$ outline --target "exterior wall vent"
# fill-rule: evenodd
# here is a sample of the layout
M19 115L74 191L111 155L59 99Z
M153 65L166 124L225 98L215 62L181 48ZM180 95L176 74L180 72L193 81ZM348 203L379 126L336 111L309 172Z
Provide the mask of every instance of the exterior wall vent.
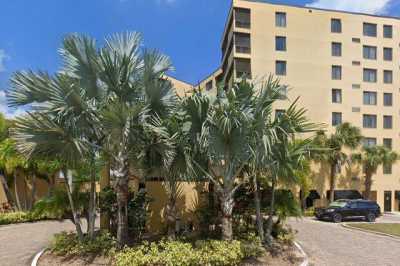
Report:
M352 112L360 112L361 111L360 107L352 107Z

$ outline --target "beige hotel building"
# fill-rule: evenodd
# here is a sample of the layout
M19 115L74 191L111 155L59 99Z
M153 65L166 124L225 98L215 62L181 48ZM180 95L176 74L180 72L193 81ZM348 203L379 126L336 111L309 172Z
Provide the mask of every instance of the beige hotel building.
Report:
M326 124L328 133L333 132L336 125L347 121L363 130L364 145L384 145L400 153L400 18L337 11L269 3L265 1L247 0L233 0L221 41L222 60L220 68L198 84L203 90L214 92L218 82L230 83L244 75L256 82L265 78L271 73L279 77L282 83L290 86L287 93L290 100L300 97L299 104L307 109L309 118L313 121ZM374 176L372 198L378 202L384 211L400 211L400 162L395 165L380 167ZM337 197L345 197L360 193L364 191L364 176L359 167L353 169L343 166L337 180ZM313 176L315 189L308 201L309 205L325 204L329 189L329 168L316 166ZM285 100L275 105L276 112L284 111L288 104Z

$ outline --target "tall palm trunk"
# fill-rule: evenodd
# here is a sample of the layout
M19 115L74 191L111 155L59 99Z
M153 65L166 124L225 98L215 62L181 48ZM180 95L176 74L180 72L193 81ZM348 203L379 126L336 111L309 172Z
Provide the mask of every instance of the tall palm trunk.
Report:
M264 238L263 218L261 212L260 196L260 192L259 187L257 182L257 178L255 175L253 178L254 199L255 208L256 212L256 219L258 234L261 240L262 242Z
M22 210L19 194L18 185L18 172L16 169L13 174L14 178L14 190L16 201L17 207L19 211L23 211Z
M75 207L74 201L72 195L71 189L69 184L66 171L63 171L64 177L64 183L65 185L68 198L69 201L74 223L78 237L82 242L83 239L83 232L82 232L80 220Z
M7 198L8 204L10 204L11 207L14 208L16 207L16 204L13 197L10 189L7 183L7 181L5 175L6 174L0 174L0 181L2 185Z
M31 194L31 198L29 204L29 210L32 210L36 200L36 193L37 189L36 182L36 176L33 172L32 177L32 183Z
M120 153L115 162L115 169L113 172L116 182L115 188L117 196L117 204L118 208L117 213L117 222L118 220L117 229L117 240L119 247L123 247L128 244L129 239L128 230L128 208L129 186L129 166L127 158Z
M168 202L166 206L166 214L168 230L167 234L169 239L174 240L176 239L176 216L177 218L176 211L176 194L173 192L171 192L168 198Z
M271 187L271 198L269 212L266 228L264 240L265 242L268 246L272 246L273 241L272 232L273 221L273 217L275 210L275 195L276 183L276 179L277 178L273 177Z
M232 193L233 189L233 185L232 182L225 182L224 186L220 191L220 200L222 215L221 222L222 220L222 240L229 241L233 239L232 220L232 213L234 205L234 201Z
M372 175L370 171L366 171L365 178L365 190L364 195L365 199L369 200L371 196L372 179Z
M110 164L108 160L103 169L100 181L100 188L102 191L105 187L106 188L110 187ZM100 214L100 229L109 231L110 229L110 214L106 211L102 211Z
M88 234L90 239L94 238L95 225L96 213L96 176L95 161L94 154L91 159L91 164L90 169L91 167L90 180L90 197L89 201L88 220Z
M337 165L335 164L331 164L330 175L330 193L329 202L333 202L334 200L334 194L336 187L336 169Z

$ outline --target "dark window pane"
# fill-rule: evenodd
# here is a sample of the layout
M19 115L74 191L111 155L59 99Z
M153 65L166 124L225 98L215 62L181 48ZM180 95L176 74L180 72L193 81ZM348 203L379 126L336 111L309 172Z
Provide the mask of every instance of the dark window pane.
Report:
M276 36L276 50L279 51L286 51L287 47L286 49L286 37L278 36Z
M366 128L376 128L377 126L377 116L375 115L363 115L363 127Z
M377 47L373 46L363 46L363 58L365 59L369 59L376 60L377 58Z
M384 48L384 60L387 61L392 61L393 59L393 49L391 48Z
M364 23L363 26L363 30L364 36L376 37L377 35L377 25L375 24L368 23Z
M393 104L393 98L392 93L384 93L384 106L392 106Z
M392 116L383 116L383 128L386 129L392 129L393 125Z
M383 141L383 146L387 147L386 148L391 150L392 148L392 139L388 138L384 138Z
M375 69L364 69L363 72L363 78L364 82L371 82L376 83L377 81L377 70Z
M392 38L393 36L393 26L391 25L384 25L383 28L383 32L384 38Z
M342 93L341 89L332 89L332 102L335 103L341 103L342 101Z
M376 92L372 92L367 91L363 92L363 103L366 105L377 105L377 94Z
M285 76L287 72L286 65L286 61L276 61L276 75L278 75Z
M376 146L377 142L376 138L364 138L363 141L363 145L367 147Z
M342 56L342 44L340 43L333 42L332 45L332 56L340 56L338 57Z
M332 66L332 79L335 80L341 80L342 76L342 70L341 66Z
M342 32L342 28L341 21L340 19L331 19L331 32L334 33L340 33Z
M276 12L275 16L276 22L276 26L279 27L285 27L287 26L286 17L286 13L280 12Z
M333 112L332 115L332 126L336 126L341 124L342 122L342 113L337 112Z
M389 70L384 70L384 83L388 84L392 84L393 82L393 72Z
M251 16L250 9L239 8L235 8L235 26L239 28L250 28L251 26Z

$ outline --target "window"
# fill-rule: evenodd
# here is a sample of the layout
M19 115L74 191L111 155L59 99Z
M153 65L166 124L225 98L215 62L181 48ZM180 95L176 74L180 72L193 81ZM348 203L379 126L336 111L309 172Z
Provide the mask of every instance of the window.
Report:
M341 124L342 122L342 113L338 112L333 112L332 115L332 126L336 126Z
M369 147L376 146L377 141L376 138L367 138L369 137L363 139L363 144L365 147Z
M332 67L332 79L335 80L341 80L342 76L342 67L340 66L335 65L333 66Z
M384 60L387 61L392 61L393 59L393 49L391 48L384 48L383 53L384 51Z
M389 70L384 70L384 83L387 84L392 84L393 82L393 72Z
M250 28L251 26L251 16L250 9L239 8L235 8L235 26L239 28Z
M377 58L377 47L373 46L363 46L363 58L365 59L369 59L376 60Z
M383 164L383 174L392 174L392 164Z
M383 128L386 129L392 129L393 125L393 121L392 116L383 116Z
M391 25L384 25L383 28L383 34L384 38L392 38L393 36L393 26Z
M278 75L285 76L287 72L287 70L286 61L276 61L276 75Z
M384 103L383 101L384 106L392 106L393 104L393 98L392 93L384 93L384 97L383 95Z
M287 100L288 98L288 87L286 86L280 86L279 91L280 94L278 98L281 100Z
M377 93L375 92L374 92L367 91L363 92L363 101L364 105L376 105L377 103Z
M377 116L375 115L363 115L363 127L366 128L376 128L377 126Z
M342 45L341 43L333 42L332 45L332 56L336 56L338 57L342 56Z
M371 82L376 83L377 81L377 70L375 69L364 69L363 72L363 78L364 82Z
M352 61L352 65L355 66L360 66L361 64L361 62L359 61Z
M386 147L386 148L391 150L392 148L392 139L390 138L384 138L383 141L383 146Z
M276 47L276 51L286 51L287 47L286 49L286 37L278 36L276 36L275 41Z
M285 27L287 26L286 17L286 13L280 12L276 12L275 17L276 23L276 27Z
M342 31L342 27L341 20L339 19L331 19L331 32L334 33L341 33Z
M283 109L277 109L275 112L275 118L279 118L283 115L285 114L285 110Z
M242 33L235 33L235 45L236 51L237 53L241 53L250 54L251 52L251 45L250 34Z
M207 82L205 88L206 86L206 91L208 91L212 90L213 85L213 81L211 80Z
M235 58L236 72L236 78L246 78L250 79L251 77L251 64L250 59L241 59L237 58L236 60Z
M364 23L363 26L363 32L364 36L375 37L377 36L377 26L376 24L368 23Z
M342 103L342 90L340 89L332 89L332 103Z

